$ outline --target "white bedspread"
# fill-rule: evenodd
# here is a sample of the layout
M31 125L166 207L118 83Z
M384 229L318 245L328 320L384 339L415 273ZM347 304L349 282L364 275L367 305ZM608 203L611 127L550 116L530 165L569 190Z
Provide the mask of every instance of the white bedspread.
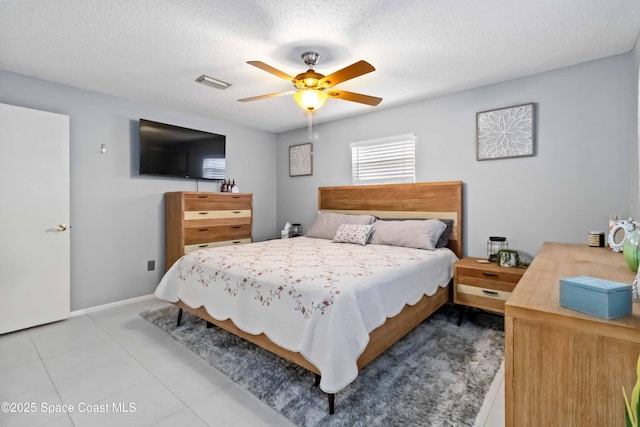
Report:
M162 279L155 292L158 298L173 302L180 300L192 308L204 307L213 318L221 320L230 319L243 331L253 334L263 333L279 346L300 353L321 371L321 389L328 393L336 393L357 378L357 359L368 344L370 332L401 311L405 304L415 304L425 295L433 295L439 286L445 287L453 275L453 264L458 258L447 248L431 251L380 245L361 245L333 243L329 240L299 237L249 244L200 250L187 254L174 264Z

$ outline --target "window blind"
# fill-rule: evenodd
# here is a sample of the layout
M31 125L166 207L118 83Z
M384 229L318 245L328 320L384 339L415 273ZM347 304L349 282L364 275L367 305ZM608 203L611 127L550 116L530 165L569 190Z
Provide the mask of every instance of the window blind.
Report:
M354 185L390 183L415 183L415 133L395 136L351 143L350 145L352 156L352 180Z

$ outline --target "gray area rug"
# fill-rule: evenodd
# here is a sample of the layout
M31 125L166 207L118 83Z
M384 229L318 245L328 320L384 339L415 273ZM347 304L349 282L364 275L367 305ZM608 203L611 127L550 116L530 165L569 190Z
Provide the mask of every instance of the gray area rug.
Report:
M144 312L140 315L163 329L207 362L297 425L302 426L472 426L504 354L503 318L479 312L471 321L466 319L460 327L456 326L457 311L447 304L363 369L355 381L337 394L335 415L328 415L327 395L314 385L314 375L303 369L215 326L207 330L205 321L185 312L180 327L176 327L177 308L173 306Z

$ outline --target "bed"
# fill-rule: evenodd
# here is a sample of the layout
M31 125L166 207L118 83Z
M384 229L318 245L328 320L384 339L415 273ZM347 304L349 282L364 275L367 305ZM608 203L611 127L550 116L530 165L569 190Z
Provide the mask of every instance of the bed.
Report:
M429 251L383 245L359 245L334 243L330 240L305 237L269 241L231 247L202 250L185 255L169 269L156 290L156 296L204 319L316 374L316 384L329 396L329 411L333 414L335 393L357 378L357 372L450 299L448 285L452 277L453 264L462 254L462 182L450 182L361 186L324 187L318 188L318 210L324 213L359 215L374 215L379 218L408 219L435 218L449 220L451 233L446 248Z

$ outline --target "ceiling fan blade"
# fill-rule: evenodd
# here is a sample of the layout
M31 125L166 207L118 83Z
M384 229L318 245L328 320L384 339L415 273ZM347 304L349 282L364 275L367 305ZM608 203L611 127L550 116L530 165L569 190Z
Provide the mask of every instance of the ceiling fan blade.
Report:
M288 81L293 81L293 77L271 66L260 61L247 61L247 63L274 75Z
M268 94L262 95L248 98L238 99L239 102L245 102L252 101L269 98L281 96L285 96L292 95L297 91L285 91L287 92L283 92Z
M382 100L382 98L361 94L347 91L337 90L334 90L325 92L331 97L349 101L356 102L373 106L377 106Z
M365 61L361 60L329 75L323 78L318 82L318 86L332 87L340 83L368 73L376 70L372 65Z

